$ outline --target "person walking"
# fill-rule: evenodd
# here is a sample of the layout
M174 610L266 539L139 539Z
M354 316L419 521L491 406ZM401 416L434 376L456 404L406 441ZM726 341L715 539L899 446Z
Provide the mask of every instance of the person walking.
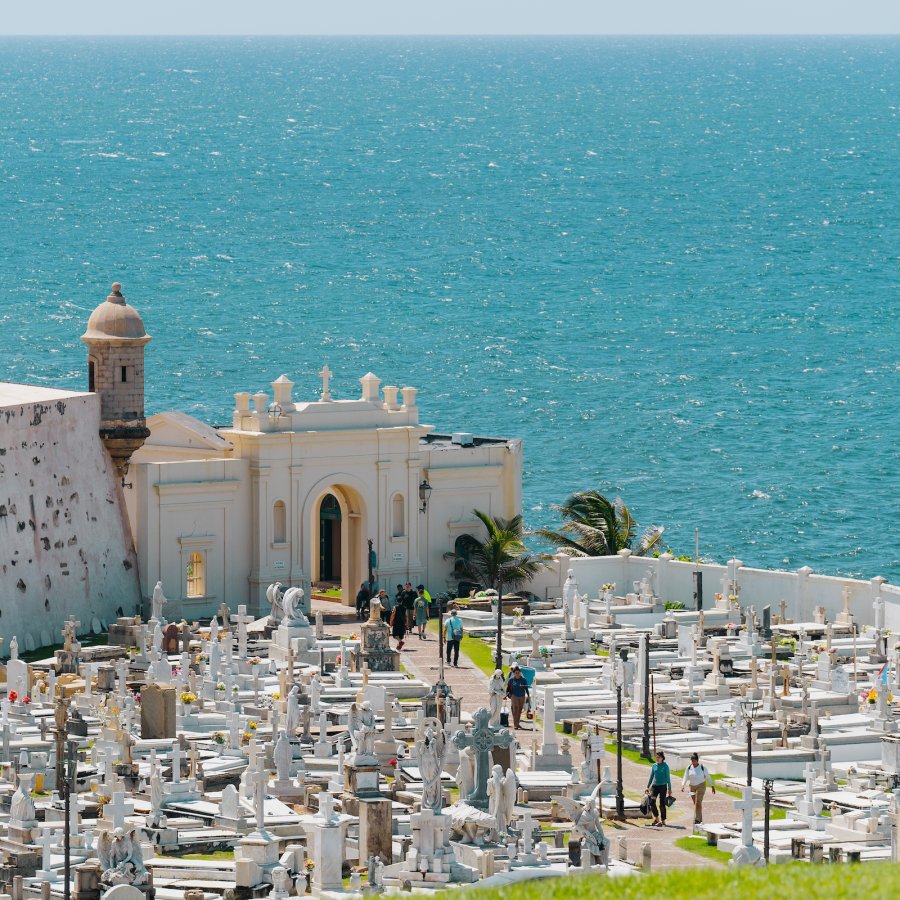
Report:
M702 824L702 806L707 784L711 789L714 796L716 792L715 786L707 769L700 763L698 754L694 751L690 758L690 764L685 770L682 782L681 791L683 792L686 785L690 789L694 807L694 825Z
M416 591L412 589L411 582L407 582L401 596L402 603L407 619L407 629L412 630L414 623L414 614L415 602L418 596Z
M667 799L672 793L670 768L665 761L665 755L661 750L655 753L656 761L652 766L645 793L650 795L650 804L654 819L652 826L665 827L667 811Z
M514 663L510 670L510 676L507 683L507 696L510 700L514 728L519 730L521 717L526 701L530 702L530 690L527 680L522 674L518 664Z
M446 660L448 664L458 667L460 644L463 634L463 625L457 614L457 610L453 609L444 626L446 649ZM451 664L451 653L453 656L453 660Z
M392 628L392 635L398 642L397 651L403 650L407 628L407 622L405 609L401 605L396 605L392 611L390 623Z
M356 612L358 621L366 618L370 604L371 596L368 583L363 582L356 596Z
M417 628L419 639L423 640L427 639L425 632L426 625L429 619L429 604L426 598L424 589L420 589L415 604L415 624Z
M377 600L378 599L381 605L381 619L386 623L390 623L392 611L395 605L391 598L388 595L385 589L380 589Z

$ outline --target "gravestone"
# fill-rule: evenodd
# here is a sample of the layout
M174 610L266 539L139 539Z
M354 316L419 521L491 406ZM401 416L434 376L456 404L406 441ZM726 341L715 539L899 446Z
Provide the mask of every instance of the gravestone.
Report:
M514 738L507 729L495 731L490 728L490 712L484 706L474 713L471 733L459 729L451 740L458 749L472 747L475 758L475 790L467 797L460 799L478 809L487 810L488 806L487 784L492 764L491 752L494 747L508 747Z
M144 686L141 695L141 735L143 740L166 739L174 739L176 735L176 691L174 686L170 684L152 684Z

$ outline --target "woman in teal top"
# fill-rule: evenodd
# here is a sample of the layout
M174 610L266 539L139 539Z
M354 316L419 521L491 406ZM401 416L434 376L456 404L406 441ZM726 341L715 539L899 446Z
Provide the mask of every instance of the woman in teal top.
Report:
M671 796L672 792L670 768L665 761L664 752L656 751L656 762L652 765L650 775L645 793L650 795L651 810L654 817L653 826L664 827L666 821L667 807L666 796Z

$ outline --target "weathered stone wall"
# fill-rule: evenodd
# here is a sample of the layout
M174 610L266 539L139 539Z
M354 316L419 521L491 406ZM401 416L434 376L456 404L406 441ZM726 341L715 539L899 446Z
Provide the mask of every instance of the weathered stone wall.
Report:
M82 623L79 632L102 628L121 611L126 615L137 611L140 599L135 556L124 508L112 465L98 435L100 396L0 384L0 635L4 640L0 653L5 657L10 639L16 634L23 650L60 642L61 624L72 613Z

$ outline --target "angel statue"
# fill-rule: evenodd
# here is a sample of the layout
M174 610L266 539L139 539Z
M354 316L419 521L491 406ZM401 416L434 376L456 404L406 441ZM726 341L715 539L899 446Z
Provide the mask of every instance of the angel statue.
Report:
M141 850L134 831L128 832L118 827L114 832L102 831L96 844L102 870L101 883L110 886L122 884L136 885L148 883L149 875L144 865Z
M355 703L351 705L349 720L349 731L352 748L354 752L354 759L373 756L374 752L375 728L375 715L368 700L360 704Z
M503 701L506 693L506 682L504 677L502 671L498 669L493 674L489 682L490 726L500 726Z
M302 604L304 596L304 592L302 588L294 587L289 589L284 593L282 601L283 615L283 623L289 626L308 627L309 621L303 612Z
M280 589L282 583L276 582L268 587L266 591L266 597L271 607L271 612L269 618L269 625L278 625L284 616L283 595Z
M516 792L516 779L511 769L507 769L505 777L501 765L494 765L487 786L487 790L489 802L489 811L496 821L496 838L506 834L515 804Z
M562 796L554 797L560 807L572 820L575 832L579 833L583 839L583 850L591 855L593 864L607 865L609 842L605 837L603 830L595 792L583 801L578 801Z
M468 798L475 790L475 764L470 747L465 747L459 750L459 763L456 775L456 779L459 786L459 797L461 802L466 802Z
M442 789L441 782L446 754L446 738L442 724L439 719L430 717L422 720L416 731L415 744L419 770L422 778L423 789L421 806L423 810L430 809L436 814L440 814L442 806Z

